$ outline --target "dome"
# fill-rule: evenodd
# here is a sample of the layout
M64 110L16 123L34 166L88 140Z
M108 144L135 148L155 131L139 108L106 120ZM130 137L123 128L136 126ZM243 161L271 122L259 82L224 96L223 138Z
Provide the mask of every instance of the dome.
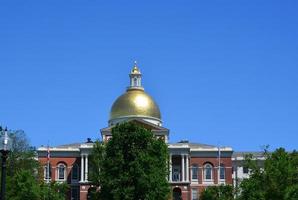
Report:
M145 119L143 120L155 121L159 122L156 124L160 124L161 120L161 116L160 111L158 106L152 98L152 97L147 94L144 90L140 89L130 88L124 94L117 98L115 102L113 103L110 114L110 122L113 121L117 122L121 120L122 119L135 117Z

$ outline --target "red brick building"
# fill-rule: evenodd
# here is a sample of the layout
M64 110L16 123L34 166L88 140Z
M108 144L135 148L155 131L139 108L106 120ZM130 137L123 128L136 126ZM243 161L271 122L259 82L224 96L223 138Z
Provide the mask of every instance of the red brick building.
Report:
M111 136L111 128L120 122L132 120L151 130L158 137L162 137L168 145L170 162L170 171L168 179L172 189L172 199L195 200L199 199L200 194L204 188L212 185L227 184L232 184L232 148L228 147L218 147L210 145L182 141L177 143L168 143L169 129L162 126L161 114L158 106L154 100L144 90L141 83L141 73L136 64L129 75L130 79L130 84L125 93L116 99L111 109L108 127L101 129L101 136L103 141L107 141ZM64 145L49 148L50 156L48 160L48 147L42 147L38 148L38 158L44 167L44 175L45 181L50 181L67 182L71 188L69 195L69 200L87 200L90 183L88 180L88 157L93 146L92 142L89 140L84 143Z

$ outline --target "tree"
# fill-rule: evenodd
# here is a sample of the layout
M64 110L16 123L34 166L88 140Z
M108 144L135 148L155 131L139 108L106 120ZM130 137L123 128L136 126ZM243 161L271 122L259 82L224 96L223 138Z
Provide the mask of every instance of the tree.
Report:
M7 199L12 200L22 200L27 199L34 200L38 200L42 199L47 200L65 200L66 194L69 188L68 184L62 183L52 182L48 184L39 181L30 171L26 170L20 170L10 179L8 179L7 190Z
M69 185L68 185L65 183L52 182L47 184L47 183L42 182L39 186L40 188L40 198L46 200L64 200L66 199L66 195L69 189Z
M40 164L36 158L36 154L35 149L31 147L24 131L20 130L10 130L9 135L12 141L12 148L9 154L7 162L7 199L14 200L24 200L22 199L38 200L42 199L49 200L65 200L66 193L68 189L67 184L61 183L52 182L49 184L45 184L43 180L38 177L38 172L41 168Z
M11 140L12 145L11 146L11 150L8 155L7 164L7 174L6 179L7 193L8 199L25 199L25 197L29 196L31 197L26 199L38 199L39 189L37 180L39 164L36 158L36 154L35 153L34 148L30 147L29 142L24 131L20 130L9 130L8 133ZM0 132L3 134L3 131ZM2 130L1 126L0 130Z
M229 185L221 185L219 186L212 186L208 187L203 191L201 195L200 200L233 200L234 198L234 194L233 190L234 190L233 186Z
M155 138L150 130L148 130L132 122L116 125L112 130L112 138L104 145L100 145L98 142L94 147L91 162L97 164L97 169L90 174L98 173L100 175L98 176L91 175L91 180L98 184L101 190L94 195L94 199L111 200L167 200L169 197L170 188L167 180L168 172L168 151L167 146L163 140Z
M288 200L297 199L298 177L298 154L295 150L291 153L286 152L284 148L280 148L271 154L266 150L264 154L266 158L264 164L264 168L261 169L257 164L256 161L252 160L251 157L246 159L246 165L250 168L251 172L250 178L243 181L240 185L240 200L268 200L266 199L275 200Z
M8 186L7 191L7 199L14 200L22 200L26 199L35 200L39 200L40 198L40 188L36 179L32 174L30 171L25 170L21 170L16 173L11 179L9 179L7 186Z
M9 137L11 138L12 142L12 148L8 158L8 176L10 177L21 170L27 170L35 174L37 173L39 167L39 163L37 159L36 160L36 155L35 148L31 146L30 147L29 141L24 131L22 130L10 130L9 133Z

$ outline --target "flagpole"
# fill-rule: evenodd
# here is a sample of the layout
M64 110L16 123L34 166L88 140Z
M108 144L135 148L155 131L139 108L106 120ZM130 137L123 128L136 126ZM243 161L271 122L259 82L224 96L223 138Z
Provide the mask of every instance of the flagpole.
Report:
M218 146L218 187L220 184L220 177L221 163L221 155L220 146ZM220 189L218 190L219 194L218 193L220 199L221 194Z
M220 146L218 146L218 186L220 183Z
M47 180L47 183L49 183L50 177L50 148L48 143L47 150L47 178L46 176Z
M49 199L49 194L50 184L49 186L50 180L50 150L49 143L48 141L47 152L47 185L48 189L47 194L48 195L47 199Z

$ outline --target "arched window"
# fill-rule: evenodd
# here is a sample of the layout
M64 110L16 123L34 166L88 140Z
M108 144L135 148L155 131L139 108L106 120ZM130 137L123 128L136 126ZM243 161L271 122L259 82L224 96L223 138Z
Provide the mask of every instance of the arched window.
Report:
M57 179L61 181L65 180L66 178L66 165L62 163L60 163L59 165L58 163L57 170Z
M198 180L198 165L197 164L193 164L191 167L191 179L194 180Z
M223 180L225 179L225 168L224 164L221 164L220 167L220 179Z
M208 163L204 165L204 180L211 181L213 179L212 166L212 165Z
M75 163L72 168L71 174L72 180L78 180L79 178L79 168L78 164Z
M47 180L51 180L51 176L52 174L51 169L51 165L50 164L46 164L44 167L44 179Z

